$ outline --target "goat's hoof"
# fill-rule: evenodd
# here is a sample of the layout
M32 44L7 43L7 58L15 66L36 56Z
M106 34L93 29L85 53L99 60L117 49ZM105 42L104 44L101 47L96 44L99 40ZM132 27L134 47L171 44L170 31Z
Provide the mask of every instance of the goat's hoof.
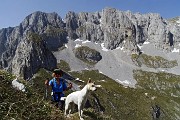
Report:
M80 120L84 120L81 116L80 119Z

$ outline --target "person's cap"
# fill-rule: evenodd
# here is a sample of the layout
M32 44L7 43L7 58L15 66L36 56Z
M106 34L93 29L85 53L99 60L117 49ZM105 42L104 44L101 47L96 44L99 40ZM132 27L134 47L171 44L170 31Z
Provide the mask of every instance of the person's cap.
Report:
M58 74L63 74L63 71L60 69L54 69L53 73Z

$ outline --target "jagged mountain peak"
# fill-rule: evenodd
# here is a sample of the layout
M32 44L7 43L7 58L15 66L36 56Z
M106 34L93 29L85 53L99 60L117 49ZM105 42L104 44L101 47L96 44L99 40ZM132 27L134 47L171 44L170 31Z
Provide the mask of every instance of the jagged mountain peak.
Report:
M24 19L20 25L21 26L22 26L23 31L28 30L39 33L43 33L47 28L47 26L50 26L62 28L64 27L64 23L62 19L58 14L54 12L52 13L47 13L38 11L36 12L35 12L29 15Z
M29 34L35 37L39 38L43 37L43 41L45 41L47 48L51 50L56 50L64 44L68 42L66 38L68 35L69 39L75 40L78 38L84 40L88 40L95 43L103 44L106 49L113 50L117 48L121 48L129 53L137 53L137 54L141 52L138 44L142 44L146 41L153 43L158 49L170 51L174 46L178 48L179 41L179 30L175 27L167 23L159 14L153 13L144 14L134 13L130 11L122 11L114 8L106 7L102 11L93 13L85 12L76 13L72 11L68 12L64 20L56 13L48 13L37 11L27 16L22 23L18 26L12 29L8 32L3 30L0 35L0 40L1 44L0 51L1 60L0 65L2 68L10 66L12 60L15 55L15 52L11 52L12 50L16 51L17 47L21 41L27 40Z

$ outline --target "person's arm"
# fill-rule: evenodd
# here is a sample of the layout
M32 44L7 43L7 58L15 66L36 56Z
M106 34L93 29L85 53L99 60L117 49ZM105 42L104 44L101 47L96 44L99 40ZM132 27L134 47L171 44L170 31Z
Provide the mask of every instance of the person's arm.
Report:
M45 85L48 86L49 86L49 80L47 78L45 81Z
M68 83L68 85L65 90L67 91L68 90L72 88L72 83Z

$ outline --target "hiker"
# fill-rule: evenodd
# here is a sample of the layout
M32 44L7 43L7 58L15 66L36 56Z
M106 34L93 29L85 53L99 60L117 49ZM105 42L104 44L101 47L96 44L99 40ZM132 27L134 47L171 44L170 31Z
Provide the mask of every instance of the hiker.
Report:
M45 83L47 86L51 86L52 92L52 101L55 102L61 103L61 109L63 109L64 103L65 102L61 100L61 96L62 97L66 96L64 95L64 91L68 90L72 88L72 84L70 82L68 86L66 85L65 81L62 77L63 75L63 71L59 69L55 69L53 72L52 77L53 75L53 79L51 79L48 83L48 80L45 81ZM58 107L58 104L55 105Z

